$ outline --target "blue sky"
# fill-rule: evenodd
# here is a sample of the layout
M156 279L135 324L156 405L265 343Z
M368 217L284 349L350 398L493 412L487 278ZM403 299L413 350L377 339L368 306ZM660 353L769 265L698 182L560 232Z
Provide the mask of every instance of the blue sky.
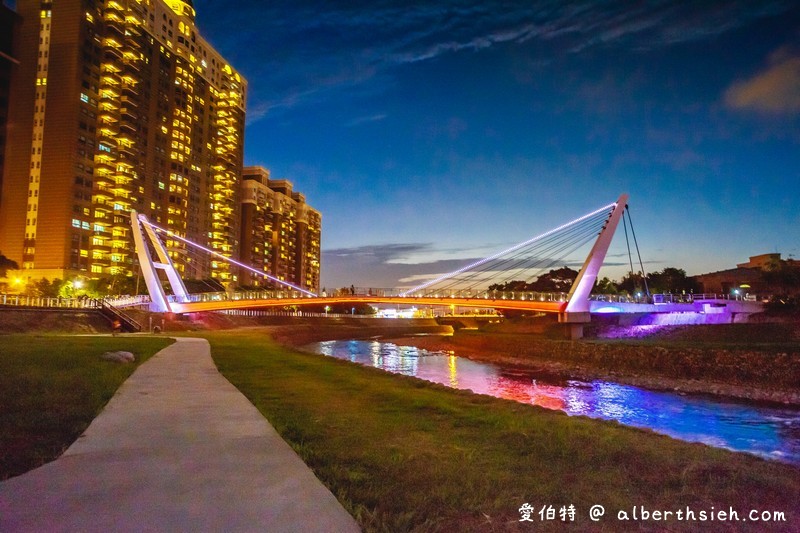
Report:
M800 258L800 5L795 1L614 2L549 0L524 2L393 2L240 1L235 4L196 0L197 22L203 34L249 81L245 163L270 168L273 178L288 178L323 215L323 286L406 286L524 240L610 202L626 191L642 255L648 271L676 265L692 274L729 268L755 254L776 252ZM625 240L621 234L615 239L604 274L617 279L625 273Z

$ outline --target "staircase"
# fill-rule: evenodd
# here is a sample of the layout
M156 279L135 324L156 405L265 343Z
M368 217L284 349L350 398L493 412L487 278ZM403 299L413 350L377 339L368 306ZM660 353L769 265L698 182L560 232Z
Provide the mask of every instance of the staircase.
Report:
M105 300L97 300L100 305L99 309L102 315L113 323L115 319L120 321L123 331L130 332L140 332L142 329L142 325L140 324L130 316L119 309L110 304Z

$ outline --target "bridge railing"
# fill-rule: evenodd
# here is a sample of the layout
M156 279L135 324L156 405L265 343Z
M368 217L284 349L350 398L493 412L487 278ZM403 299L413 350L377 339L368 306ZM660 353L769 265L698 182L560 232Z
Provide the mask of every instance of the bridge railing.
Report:
M423 297L432 298L475 299L481 299L489 301L496 300L509 300L528 301L551 302L567 302L567 293L559 292L510 291L484 290L471 289L467 290L452 289L435 291L428 290L407 294L399 294L410 299Z
M298 291L285 291L268 290L264 291L249 291L196 293L189 295L189 302L235 301L242 300L273 299L281 299L292 300L304 298L309 298L309 296ZM180 301L173 295L168 295L167 298L171 303Z
M755 301L757 299L755 295L730 294L718 293L692 293L680 294L667 293L663 294L652 294L648 296L644 295L639 296L624 294L594 294L590 296L590 300L595 301L649 304L692 303L697 302L715 300L725 300L734 301L751 300Z
M141 295L129 296L124 296L106 297L104 300L110 305L116 308L128 308L149 306L151 300L149 295Z
M56 308L81 309L97 309L101 307L101 301L93 298L86 298L82 297L74 298L50 297L41 297L13 294L0 294L0 305L6 306L25 307Z
M382 298L405 298L412 302L416 299L423 298L485 300L489 303L498 300L507 300L549 302L567 302L568 293L561 292L503 291L469 289L427 290L406 294L403 289L387 288L350 287L319 291L318 297L329 298L352 296ZM753 299L750 295L746 296L733 294L688 294L655 294L649 295L609 294L591 294L590 301L649 304L689 303L712 300L734 300ZM290 306L293 300L306 300L314 298L298 291L263 290L251 291L195 293L189 295L189 302L238 301L268 299L285 299ZM112 300L113 305L120 307L148 304L149 300L148 296L130 297L120 305L118 300ZM171 302L179 302L175 296L169 295L167 299Z

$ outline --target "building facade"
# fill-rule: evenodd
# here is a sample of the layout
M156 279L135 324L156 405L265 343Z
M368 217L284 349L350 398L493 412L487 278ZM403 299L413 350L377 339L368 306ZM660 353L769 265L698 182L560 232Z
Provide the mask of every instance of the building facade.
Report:
M286 180L272 180L268 170L261 167L244 167L242 187L241 261L274 277L315 293L319 292L320 269L321 214L306 203L304 195L293 191L292 183ZM273 281L242 269L240 285L254 287L272 287L276 285Z
M130 209L143 213L155 224L228 257L238 257L240 184L242 166L246 89L246 80L197 32L191 0L17 0L17 10L21 16L19 66L12 82L4 176L0 209L0 251L19 264L24 278L66 278L77 276L130 275L136 267L129 218ZM224 282L235 282L237 273L228 263L188 249L180 240L167 238L167 248L181 275L188 278L214 278Z
M791 259L783 260L780 253L769 253L750 257L748 262L737 264L736 268L697 275L692 277L700 287L700 292L709 293L729 294L738 290L740 294L752 294L765 295L786 293L786 288L770 282L769 277L764 275L766 271L779 270L783 267L800 268L800 262Z

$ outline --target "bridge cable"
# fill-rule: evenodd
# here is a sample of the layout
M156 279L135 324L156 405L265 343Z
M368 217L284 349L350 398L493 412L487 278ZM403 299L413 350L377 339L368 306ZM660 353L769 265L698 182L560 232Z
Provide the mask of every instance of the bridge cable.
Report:
M632 258L628 235L626 218L623 211L623 224L626 242L627 249L629 258L630 270L630 274L631 280L633 283L634 276Z
M535 237L523 242L471 264L427 282L406 291L400 295L407 296L414 292L424 289L439 282L476 267L503 255L519 249L528 245L562 229L584 220L600 212L606 211L617 204L611 203L591 213L582 216L576 219Z
M308 296L316 297L317 295L312 292L270 275L264 272L261 272L245 264L227 257L220 253L205 247L192 241L154 224L145 218L140 218L141 222L153 228L158 232L163 233L172 238L176 239L213 255L238 266L247 269L264 277L298 291Z
M578 234L571 237L568 235L554 242L548 247L538 251L538 257L531 258L525 257L521 260L509 266L506 270L511 271L510 275L498 282L503 284L520 275L520 270L530 270L537 269L534 273L528 272L521 281L529 282L532 278L537 278L547 269L560 262L571 253L585 244L597 235L597 230L602 226L602 221L596 221L589 225ZM565 250L568 251L554 258L554 254L559 254Z
M627 212L629 221L631 226L631 230L637 253L642 271L642 274L645 287L646 294L649 298L650 295L648 286L646 277L647 278L637 241L633 225L632 219L630 213L629 208L626 204L625 208L625 212Z
M506 257L494 260L475 270L465 272L466 276L459 276L452 278L452 282L447 285L436 285L437 290L446 290L455 285L472 281L476 282L464 290L473 288L485 280L489 272L500 270L506 271L513 270L519 270L528 263L532 263L532 267L550 259L548 255L566 240L568 244L575 239L567 239L570 233L575 233L583 229L587 222L582 223L572 227L563 232L553 235L542 241ZM518 276L518 272L512 272L511 277Z
M603 214L600 220L587 220L560 233L552 235L543 241L532 246L527 247L521 251L511 256L493 261L474 271L468 272L466 276L459 276L447 286L437 286L438 290L444 290L458 284L474 280L476 281L469 289L474 287L486 279L485 273L496 270L513 270L511 277L519 277L519 270L529 264L528 269L541 265L551 258L553 253L561 252L573 243L583 239L587 235L592 238L600 227L607 217ZM570 238L570 233L578 235ZM560 257L556 261L564 258Z
M545 264L539 267L537 271L531 274L524 280L527 283L531 283L535 277L537 279L544 273L563 261L564 259L596 238L596 233L592 233L583 238L582 240L574 244L569 242L572 246L566 245L555 252L565 251L564 253L557 257L552 259ZM501 281L501 284L510 281L510 276Z
M602 211L598 211L569 226L562 226L561 231L551 232L544 238L536 242L532 242L511 254L497 255L491 261L487 261L478 268L462 271L448 279L442 278L441 281L451 281L447 284L435 283L429 286L432 292L446 290L456 285L462 285L469 282L475 282L461 290L470 290L486 280L486 274L492 271L501 270L513 272L503 282L520 275L519 270L528 270L546 264L539 272L543 272L547 268L560 261L570 253L595 237L608 218L608 214ZM562 252L572 246L572 250L552 261L552 254ZM528 274L526 279L531 279L532 275ZM579 243L576 247L572 245Z
M538 243L534 246L528 247L510 256L487 263L481 268L466 272L467 276L452 277L454 281L448 285L442 286L437 285L437 290L445 290L457 284L462 284L466 282L476 281L464 290L471 289L486 280L487 275L480 275L499 270L508 271L517 271L530 264L529 268L540 265L550 258L550 254L555 251L562 252L565 241L567 246L578 239L568 239L569 233L576 233L584 228L580 227L588 224L584 222L558 234L551 235L543 242ZM511 277L519 276L519 272L512 272ZM584 229L581 234L587 233ZM597 226L596 222L591 226ZM578 238L583 237L579 234Z

